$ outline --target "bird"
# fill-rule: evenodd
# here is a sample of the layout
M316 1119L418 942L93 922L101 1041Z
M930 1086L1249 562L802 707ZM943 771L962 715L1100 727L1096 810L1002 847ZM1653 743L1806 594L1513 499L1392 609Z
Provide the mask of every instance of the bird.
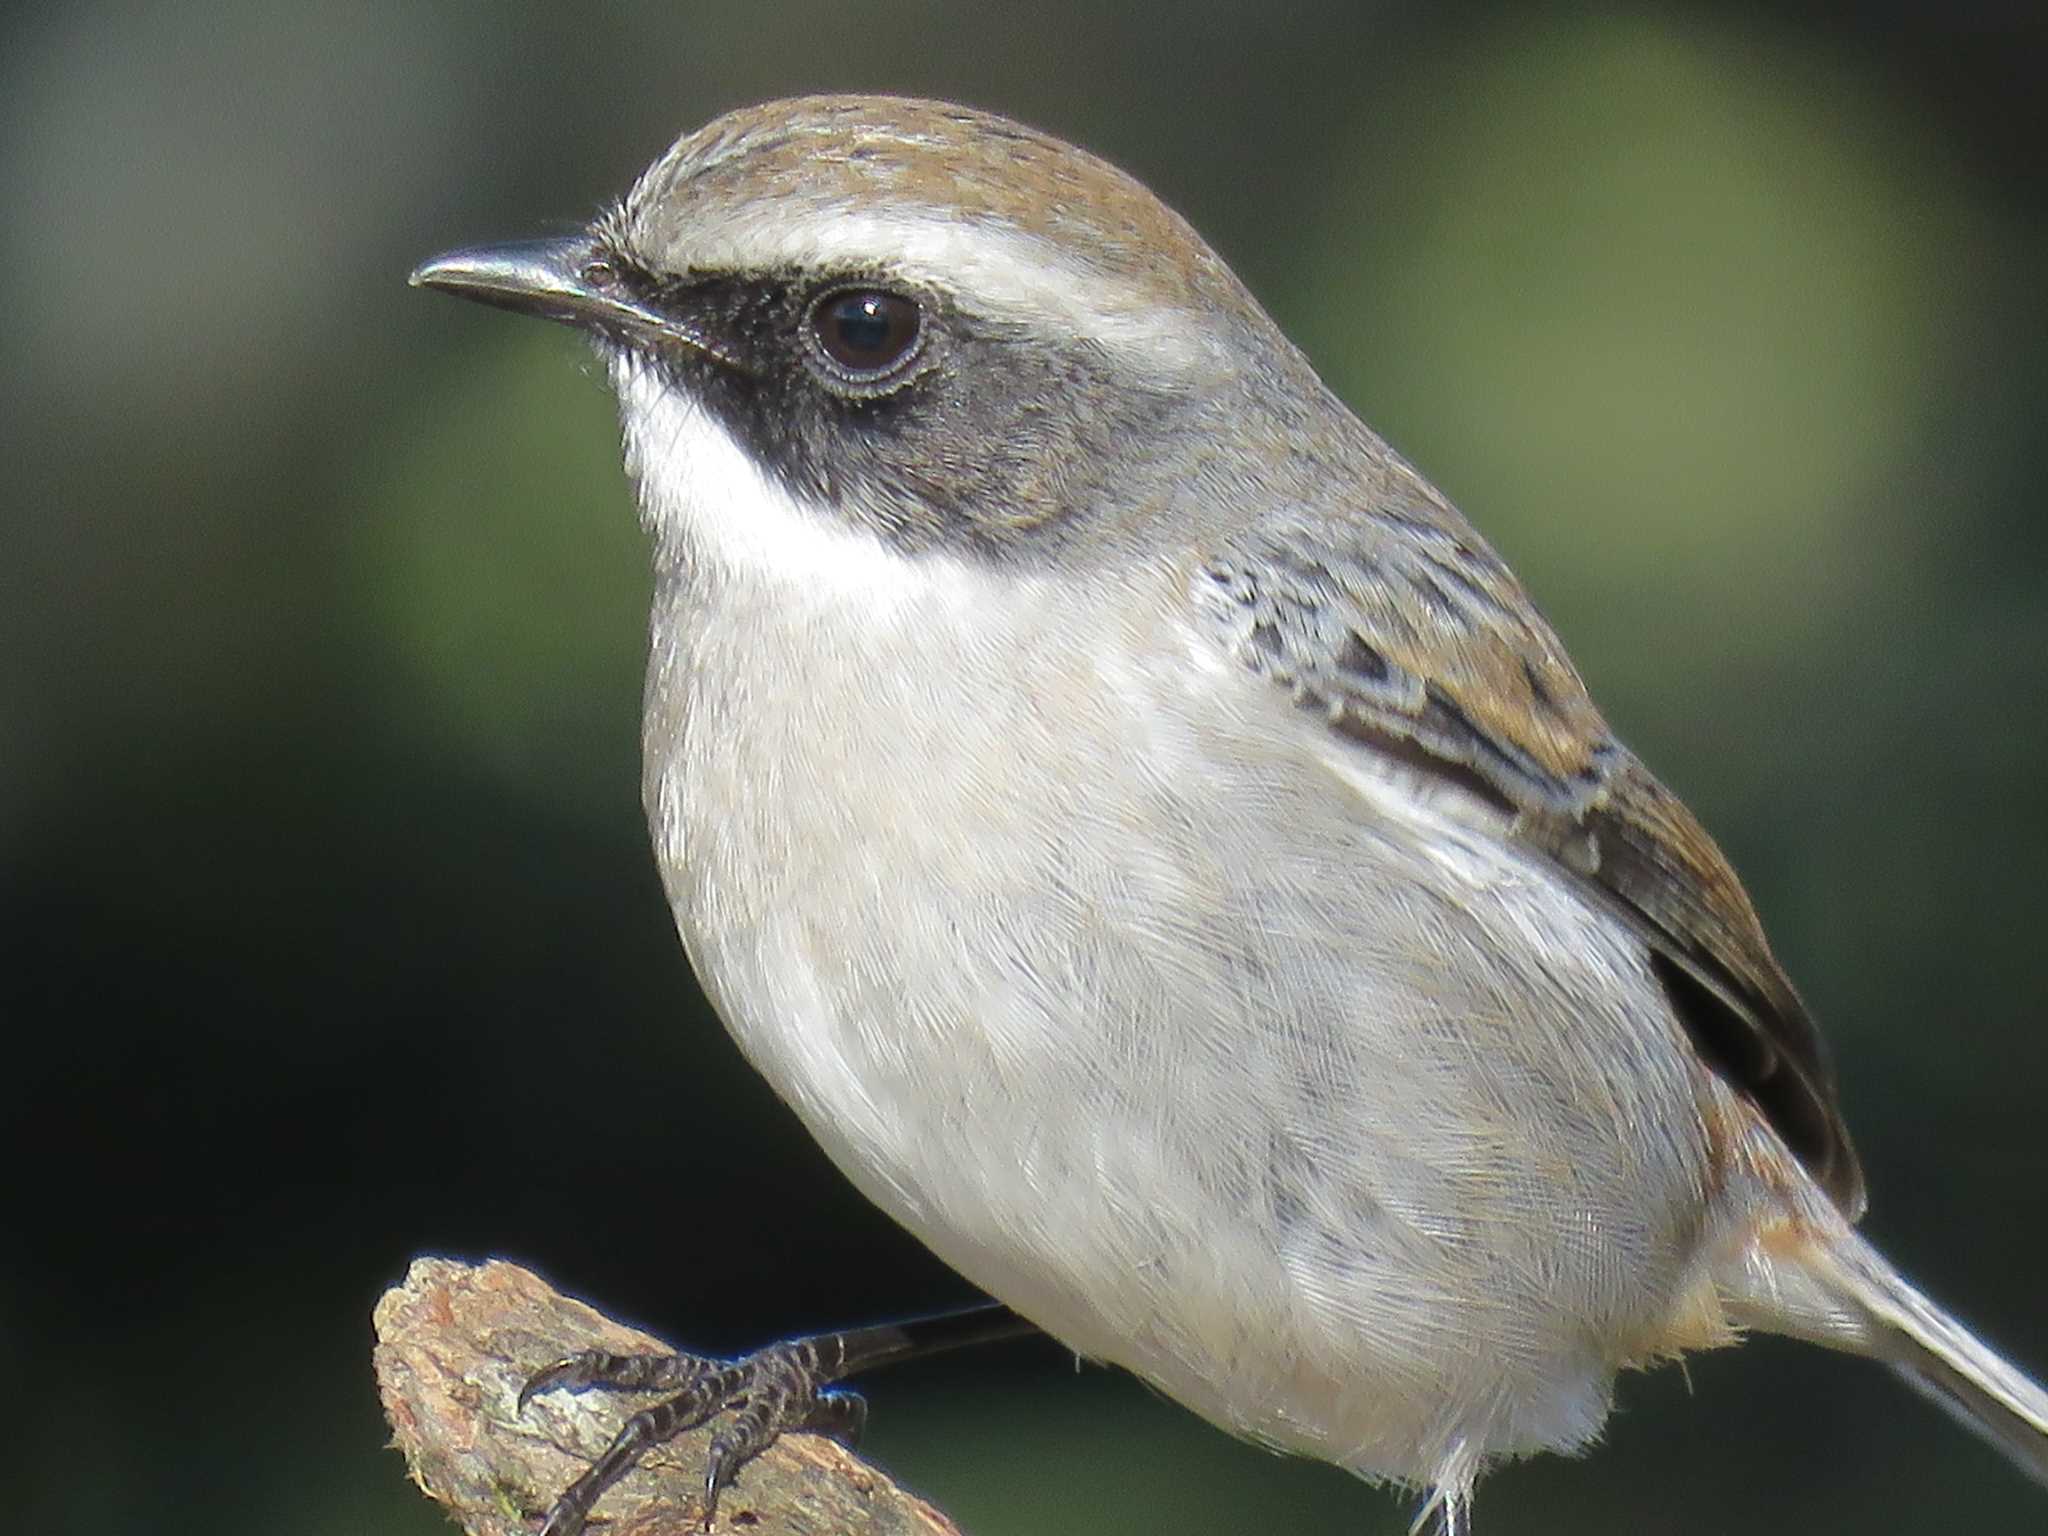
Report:
M547 1512L546 1532L570 1536L649 1444L728 1411L705 1473L705 1519L743 1462L788 1429L857 1433L859 1401L832 1384L887 1360L1032 1328L1135 1375L1230 1433L1417 1493L1417 1525L1466 1536L1479 1477L1505 1460L1588 1448L1603 1428L1618 1372L1774 1332L1877 1360L2048 1482L2048 1395L1918 1291L1856 1229L1867 1199L1826 1047L1735 873L1696 818L1615 735L1523 584L1451 502L1344 405L1204 239L1133 177L1082 149L994 114L943 102L857 94L768 101L686 133L588 227L565 237L452 251L417 268L413 283L571 325L591 336L619 401L624 453L654 564L642 794L667 900L703 991L741 1050L856 1187L999 1305L955 1316L784 1342L745 1358L575 1356L540 1369L526 1388L665 1392Z

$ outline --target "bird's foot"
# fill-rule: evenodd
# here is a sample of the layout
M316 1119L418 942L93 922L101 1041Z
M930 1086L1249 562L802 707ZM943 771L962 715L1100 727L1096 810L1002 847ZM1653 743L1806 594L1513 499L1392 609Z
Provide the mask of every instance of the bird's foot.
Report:
M800 1431L828 1435L851 1448L865 1424L866 1405L858 1395L826 1388L862 1363L854 1344L866 1331L791 1339L734 1359L678 1354L617 1355L591 1350L556 1361L529 1378L517 1400L521 1412L535 1395L556 1389L661 1392L669 1396L629 1417L605 1451L553 1502L538 1536L579 1536L601 1494L631 1471L647 1452L729 1410L733 1416L712 1441L705 1464L700 1524L710 1529L720 1494L742 1467L786 1433Z

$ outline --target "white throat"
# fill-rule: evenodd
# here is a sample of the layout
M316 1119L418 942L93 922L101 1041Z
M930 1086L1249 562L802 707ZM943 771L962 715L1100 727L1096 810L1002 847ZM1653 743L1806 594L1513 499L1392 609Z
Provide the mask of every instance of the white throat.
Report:
M886 611L920 600L981 601L992 595L997 578L941 552L911 556L833 512L794 493L763 471L732 434L708 411L631 354L612 354L611 371L621 405L627 469L639 486L642 518L657 543L678 548L697 577L778 591L788 599L823 608L853 603Z

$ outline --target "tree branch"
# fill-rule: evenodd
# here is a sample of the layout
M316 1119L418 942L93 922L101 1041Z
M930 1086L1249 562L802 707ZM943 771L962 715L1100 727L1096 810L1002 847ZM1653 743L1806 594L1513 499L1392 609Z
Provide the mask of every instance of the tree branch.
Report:
M554 1498L605 1448L627 1414L644 1402L602 1392L545 1394L515 1413L517 1392L530 1374L554 1359L593 1347L617 1353L664 1352L670 1347L557 1293L529 1271L499 1260L476 1266L425 1257L414 1261L403 1283L384 1294L375 1311L375 1370L384 1410L414 1480L473 1536L529 1536ZM830 1440L803 1434L786 1436L745 1468L720 1500L717 1529L755 1536L961 1536L953 1522ZM652 1452L599 1502L599 1515L610 1522L606 1536L650 1536L700 1530L698 1492L714 1422Z

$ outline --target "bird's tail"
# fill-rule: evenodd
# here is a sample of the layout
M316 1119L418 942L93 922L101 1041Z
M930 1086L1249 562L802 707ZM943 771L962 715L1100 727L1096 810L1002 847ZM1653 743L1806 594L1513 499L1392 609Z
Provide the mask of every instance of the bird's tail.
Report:
M1761 1289L1752 1289L1738 1309L1752 1323L1879 1359L1966 1427L1996 1447L2034 1481L2048 1486L2048 1392L2006 1361L1902 1277L1875 1248L1842 1221L1822 1241L1802 1246L1794 1277L1781 1265Z

